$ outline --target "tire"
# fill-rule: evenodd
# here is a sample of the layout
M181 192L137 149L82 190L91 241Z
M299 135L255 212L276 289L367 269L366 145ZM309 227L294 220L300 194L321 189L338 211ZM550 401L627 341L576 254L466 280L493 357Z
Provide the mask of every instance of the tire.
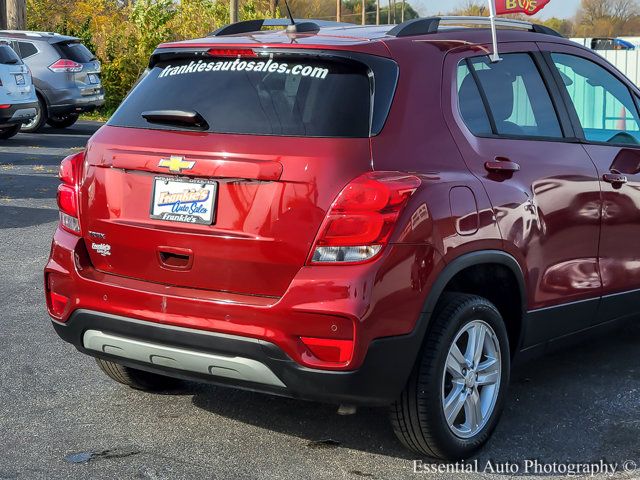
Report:
M96 358L96 361L101 370L109 377L117 382L138 390L153 392L170 391L178 389L183 384L179 379L127 367L111 361Z
M391 420L396 435L406 447L420 454L443 460L455 460L468 458L482 447L489 439L497 424L504 405L510 374L510 355L507 331L499 311L486 299L472 295L446 293L440 301L422 351L401 397L391 407ZM467 347L472 334L477 335L484 329L485 334L480 359L476 356L467 372L467 359L472 356ZM451 399L457 400L448 404L459 408L451 408L451 426L445 415L445 402ZM455 362L456 355L451 353L454 343L458 346L459 358L466 362ZM481 367L478 371L484 378L474 374L478 363ZM494 381L483 385L475 383L482 378L486 382ZM473 413L480 418L480 422L473 422ZM491 366L491 357L499 359L497 363ZM480 405L479 409L472 408L474 404ZM452 367L447 369L448 360ZM461 363L466 363L463 369Z
M62 116L56 117L52 116L48 118L47 123L50 126L54 128L62 129L70 127L76 123L79 118L79 114L70 114Z
M12 126L3 128L0 129L0 139L9 139L13 137L18 134L21 130L21 125L16 125Z
M38 95L38 104L36 108L37 113L35 118L29 122L23 124L21 130L24 133L35 133L41 130L47 122L48 118L47 108L43 98Z

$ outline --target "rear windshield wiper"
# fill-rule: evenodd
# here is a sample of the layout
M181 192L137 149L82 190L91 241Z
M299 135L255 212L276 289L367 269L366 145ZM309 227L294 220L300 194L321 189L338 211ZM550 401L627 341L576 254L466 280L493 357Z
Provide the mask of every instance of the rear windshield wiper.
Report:
M155 110L151 111L144 111L141 115L147 122L166 125L180 126L202 130L208 130L209 126L206 120L197 111L175 110Z

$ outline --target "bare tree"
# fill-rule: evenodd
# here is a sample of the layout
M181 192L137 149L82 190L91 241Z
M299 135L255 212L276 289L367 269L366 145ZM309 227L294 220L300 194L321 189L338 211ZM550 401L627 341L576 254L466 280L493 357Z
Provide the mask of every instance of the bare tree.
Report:
M640 10L638 4L638 0L582 0L580 9L576 18L578 23L577 32L582 35L587 37L604 36L616 36L628 30L626 26L631 25L632 21L637 21ZM629 29L634 30L633 25Z
M638 14L638 5L637 0L614 0L610 5L610 14L614 21L621 22L625 22Z
M600 20L610 16L612 8L612 2L609 0L582 0L579 16L583 24L593 25Z

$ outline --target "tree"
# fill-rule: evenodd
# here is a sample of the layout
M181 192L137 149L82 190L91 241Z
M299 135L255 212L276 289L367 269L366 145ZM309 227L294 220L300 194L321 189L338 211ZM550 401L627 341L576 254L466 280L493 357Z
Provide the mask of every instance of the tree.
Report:
M453 11L452 14L458 16L488 16L489 12L487 7L486 2L481 2L477 0L466 0L463 5L459 8Z
M26 0L6 0L6 20L8 29L23 30L26 28Z
M637 23L637 18L639 14L638 0L582 0L580 9L577 15L578 28L577 29L578 34L586 37L609 36L617 36L627 31L627 24L633 20L633 24Z

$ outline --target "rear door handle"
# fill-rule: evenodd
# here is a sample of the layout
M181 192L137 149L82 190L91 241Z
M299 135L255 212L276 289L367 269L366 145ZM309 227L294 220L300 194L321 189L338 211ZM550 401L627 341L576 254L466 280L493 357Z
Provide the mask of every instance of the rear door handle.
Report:
M488 172L493 173L504 173L502 174L514 173L520 171L520 165L512 161L507 158L501 157L496 157L494 161L489 161L485 163L485 168Z
M603 180L608 183L612 184L615 188L617 186L618 188L627 183L628 183L628 177L620 172L612 171L612 172L603 174Z

